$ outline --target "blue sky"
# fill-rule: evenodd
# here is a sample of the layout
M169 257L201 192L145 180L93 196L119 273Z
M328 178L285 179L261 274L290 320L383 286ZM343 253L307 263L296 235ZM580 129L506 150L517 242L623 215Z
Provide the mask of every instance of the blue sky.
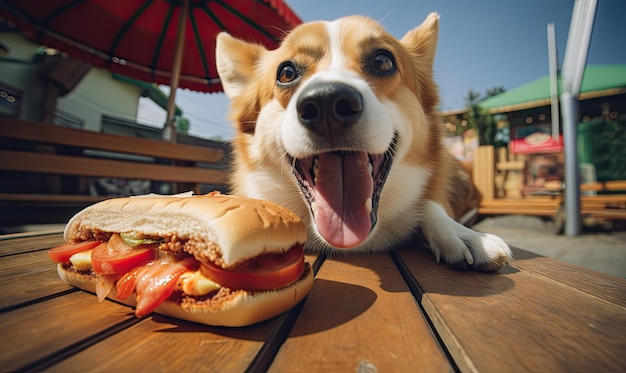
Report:
M498 85L510 90L548 74L547 39L546 26L551 22L555 24L557 47L560 67L564 55L574 0L412 0L285 0L304 21L329 20L352 14L366 15L380 21L392 35L401 38L406 32L420 24L429 12L440 13L440 27L439 44L435 61L435 78L440 87L441 109L445 110L464 107L468 89L484 94L485 90ZM626 24L626 0L599 0L589 51L588 64L626 64L626 42L623 35ZM228 101L221 95L198 94L187 91L178 91L177 102L191 122L191 132L203 137L219 137L229 139L233 132L225 118Z

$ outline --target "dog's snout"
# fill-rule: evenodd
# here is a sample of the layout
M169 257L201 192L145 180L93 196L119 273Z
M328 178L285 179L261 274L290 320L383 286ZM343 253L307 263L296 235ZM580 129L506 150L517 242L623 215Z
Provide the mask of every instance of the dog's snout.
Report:
M363 108L363 100L359 91L352 87L346 84L334 82L324 82L311 85L302 91L297 101L297 108L299 121L310 130L322 136L327 137L343 133L355 124L362 112Z

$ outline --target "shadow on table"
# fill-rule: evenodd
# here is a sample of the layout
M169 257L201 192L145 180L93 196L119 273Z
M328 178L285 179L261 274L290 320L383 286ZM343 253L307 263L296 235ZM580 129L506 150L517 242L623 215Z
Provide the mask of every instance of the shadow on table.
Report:
M304 301L304 306L298 318L298 325L293 331L292 337L316 333L334 328L356 318L372 306L377 298L375 292L363 286L322 279L316 279L314 286ZM280 321L280 316L252 325L244 327L216 327L193 323L156 314L152 317L154 322L163 323L163 328L158 332L169 333L202 332L207 332L238 339L265 341L275 324Z

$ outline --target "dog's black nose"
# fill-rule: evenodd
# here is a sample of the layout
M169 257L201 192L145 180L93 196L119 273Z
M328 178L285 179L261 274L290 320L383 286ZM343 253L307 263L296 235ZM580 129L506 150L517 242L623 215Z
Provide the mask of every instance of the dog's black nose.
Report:
M362 113L363 107L362 97L359 91L348 85L336 82L324 82L313 84L303 90L297 100L297 108L299 121L310 130L317 134L325 137L329 137L343 133L356 123Z

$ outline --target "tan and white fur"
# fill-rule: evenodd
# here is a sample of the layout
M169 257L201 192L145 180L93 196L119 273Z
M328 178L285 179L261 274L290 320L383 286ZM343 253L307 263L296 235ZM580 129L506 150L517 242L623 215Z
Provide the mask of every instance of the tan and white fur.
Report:
M419 26L397 41L378 23L366 17L352 16L329 22L322 21L302 24L287 34L280 47L272 50L236 39L225 33L218 35L216 53L217 65L224 90L232 104L232 116L237 132L233 142L232 194L270 200L289 208L301 217L308 226L307 249L347 252L372 252L390 249L420 230L436 258L456 267L488 271L497 270L511 261L511 250L499 237L474 231L458 222L461 217L476 211L478 198L469 178L461 175L460 164L443 148L437 111L438 93L433 78L433 62L437 43L439 16L433 13Z

